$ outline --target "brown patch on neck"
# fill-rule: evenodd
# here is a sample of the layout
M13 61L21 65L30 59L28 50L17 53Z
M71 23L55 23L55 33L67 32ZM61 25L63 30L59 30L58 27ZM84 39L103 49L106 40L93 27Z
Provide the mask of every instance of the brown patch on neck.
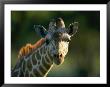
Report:
M18 58L22 58L22 57L27 55L33 51L34 50L38 48L45 42L45 38L41 38L41 39L34 44L35 45L30 44L26 44L26 46L22 47L19 52L18 57Z
M33 47L35 49L39 47L45 42L45 38L42 38L34 44Z

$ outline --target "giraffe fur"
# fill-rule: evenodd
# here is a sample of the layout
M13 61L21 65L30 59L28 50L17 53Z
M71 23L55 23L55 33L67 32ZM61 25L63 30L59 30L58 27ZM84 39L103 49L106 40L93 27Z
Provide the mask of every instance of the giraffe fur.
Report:
M18 60L14 68L11 73L12 77L46 77L53 66L54 64L59 65L61 65L63 63L66 56L68 52L68 48L70 40L71 40L70 38L77 32L78 26L77 22L71 23L68 28L65 28L65 26L64 22L62 18L57 18L57 19L50 21L48 31L42 26L38 25L39 26L35 26L35 31L39 32L41 34L42 38L34 44L33 45L29 43L22 47L19 52L18 56Z

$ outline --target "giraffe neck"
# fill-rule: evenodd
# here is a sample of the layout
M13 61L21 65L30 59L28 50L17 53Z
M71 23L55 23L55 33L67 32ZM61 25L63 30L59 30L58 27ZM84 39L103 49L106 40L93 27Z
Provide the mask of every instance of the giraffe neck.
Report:
M30 54L27 58L23 58L25 59L25 62L22 67L22 68L24 69L22 69L24 73L24 76L38 76L36 77L41 76L46 76L52 67L53 65L53 60L50 54L49 47L50 46L46 46L45 42L42 46L37 49L35 49L35 50L32 54L31 52L31 56ZM25 68L23 68L23 67L27 67Z
M26 76L24 77L30 77L28 76L32 77L35 76L37 77L42 76L46 76L52 67L53 65L53 60L50 54L49 48L50 50L51 46L52 45L46 45L46 43L42 44L39 48L34 49L29 55L24 56L24 58L20 58L17 63L15 67L12 71L11 74L12 72L12 77L22 77Z

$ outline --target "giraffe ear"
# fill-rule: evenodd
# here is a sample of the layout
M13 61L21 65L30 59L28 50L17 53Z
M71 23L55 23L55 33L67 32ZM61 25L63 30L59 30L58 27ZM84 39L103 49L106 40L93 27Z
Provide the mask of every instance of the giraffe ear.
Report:
M44 38L46 36L48 32L43 26L39 25L34 25L34 28L38 35L39 35Z
M67 29L68 34L72 36L75 35L78 29L78 22L73 22L75 23L70 24L68 30Z

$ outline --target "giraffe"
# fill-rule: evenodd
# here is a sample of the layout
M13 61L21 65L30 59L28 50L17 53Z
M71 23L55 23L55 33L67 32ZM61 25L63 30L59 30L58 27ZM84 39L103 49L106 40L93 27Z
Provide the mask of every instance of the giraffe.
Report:
M33 45L31 44L27 44L26 46L22 47L20 51L19 51L17 64L15 66L11 73L12 77L46 77L49 72L53 66L54 64L59 65L61 65L64 61L64 59L66 55L68 52L69 41L70 41L72 36L76 34L78 27L78 22L71 23L68 27L69 28L65 28L65 26L64 22L62 18L55 18L57 19L53 19L50 21L48 31L42 26L40 25L35 25L34 27L36 32L39 32L42 38Z

